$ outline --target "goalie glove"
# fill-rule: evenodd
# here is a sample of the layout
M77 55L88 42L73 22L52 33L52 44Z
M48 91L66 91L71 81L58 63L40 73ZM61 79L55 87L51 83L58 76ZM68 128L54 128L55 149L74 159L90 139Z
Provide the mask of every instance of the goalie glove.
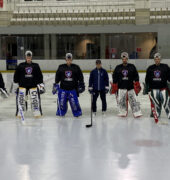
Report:
M1 96L4 98L8 98L9 95L8 94L6 88L0 88Z
M141 87L139 81L135 81L137 82L134 82L134 90L136 94L137 96L141 90Z
M38 90L39 88L39 93L41 94L45 93L45 87L44 83L41 83L37 85Z
M55 95L58 91L60 88L59 84L54 83L53 85L52 94Z
M78 87L78 91L79 93L83 93L85 91L85 87L84 82L79 82Z
M111 85L110 94L115 94L118 90L118 84L116 83L112 83L110 82Z
M93 87L88 87L88 90L90 94L93 94Z

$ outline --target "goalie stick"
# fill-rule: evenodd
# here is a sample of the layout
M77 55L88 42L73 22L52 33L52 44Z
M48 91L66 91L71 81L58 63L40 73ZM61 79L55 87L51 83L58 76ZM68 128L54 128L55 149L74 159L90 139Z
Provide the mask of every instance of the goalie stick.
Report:
M92 104L93 98L93 94L91 94L91 120L90 124L88 124L87 123L86 128L92 127L93 123L92 120L93 122L92 113Z
M154 103L153 105L152 99L150 94L149 92L149 97L151 104L151 111L152 111L155 122L156 123L160 122L159 121L155 108Z

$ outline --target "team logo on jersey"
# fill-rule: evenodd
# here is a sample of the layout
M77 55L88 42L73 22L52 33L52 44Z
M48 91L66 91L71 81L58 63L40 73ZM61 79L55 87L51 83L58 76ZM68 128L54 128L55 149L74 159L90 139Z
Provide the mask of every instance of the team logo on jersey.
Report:
M32 67L26 67L25 70L27 74L32 74L32 69L33 71Z
M65 74L67 78L70 78L72 75L72 71L65 71Z
M128 70L122 70L122 74L126 77L128 74Z
M154 76L157 78L159 78L161 74L162 73L158 70L154 71Z

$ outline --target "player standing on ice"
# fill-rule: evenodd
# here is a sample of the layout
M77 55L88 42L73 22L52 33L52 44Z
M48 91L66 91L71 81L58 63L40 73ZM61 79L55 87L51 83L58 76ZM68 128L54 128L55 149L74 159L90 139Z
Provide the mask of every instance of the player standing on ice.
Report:
M140 117L142 115L139 102L137 102L136 94L137 96L141 89L141 87L139 81L139 76L135 66L132 64L128 63L128 59L129 57L127 52L122 52L124 53L121 53L122 64L116 66L112 78L113 78L113 82L111 90L111 94L116 94L119 110L119 114L118 115L122 117L126 117L128 113L128 100L132 111L132 112L135 118L138 117Z
M41 104L40 94L44 93L45 92L43 80L43 76L39 66L37 63L33 63L32 60L32 52L28 50L28 51L25 52L25 55L26 61L18 65L14 74L14 83L18 83L19 87L17 90L16 103L17 108L16 111L16 115L17 117L21 117L21 115L20 108L24 114L27 109L27 105L26 98L29 93L31 101L31 106L34 117L39 117L42 115Z
M168 65L166 64L160 63L161 61L161 55L160 53L156 53L154 56L154 58L155 64L148 67L146 74L145 80L145 84L143 93L144 95L149 93L150 94L151 102L154 106L156 111L157 116L160 117L161 113L162 106L164 108L168 118L170 119L170 100L168 92L168 89L170 92L170 69ZM151 111L151 117L153 117L153 113Z
M0 72L0 89L1 95L3 98L7 98L8 96L7 90L6 90L4 81L3 80L2 74Z
M65 116L65 115L67 111L67 102L69 101L74 117L78 117L82 115L82 113L80 105L78 99L79 93L80 93L84 92L85 88L84 82L84 78L81 70L79 66L75 64L72 64L72 55L71 53L67 53L66 56L66 64L63 64L59 66L57 72L56 70L55 83L53 84L53 88L52 93L54 94L58 93L58 100L57 102L58 106L56 114L58 116ZM60 86L59 84L60 82Z
M95 116L96 114L96 109L97 111L96 103L97 99L100 93L100 97L102 101L102 112L103 116L106 110L107 110L106 95L109 91L109 79L108 74L106 70L102 68L101 60L96 60L96 68L91 71L89 81L89 89L88 87L89 92L93 95L92 102L92 109Z

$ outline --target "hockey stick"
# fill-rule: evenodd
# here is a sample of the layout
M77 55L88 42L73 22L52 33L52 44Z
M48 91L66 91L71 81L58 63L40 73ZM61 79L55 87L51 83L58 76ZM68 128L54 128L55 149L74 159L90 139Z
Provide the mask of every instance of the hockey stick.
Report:
M152 111L155 122L156 123L158 123L159 120L156 112L155 107L152 101L152 99L150 94L149 92L149 97L151 104L151 111Z
M9 91L9 93L12 93L13 89L13 83L12 81Z
M57 101L58 107L60 115L61 117L61 108L59 100L59 91L58 93L57 96L58 94Z
M93 121L92 114L92 104L93 98L93 94L91 94L91 120L90 124L88 124L87 123L86 128L92 127L93 123L91 122Z

